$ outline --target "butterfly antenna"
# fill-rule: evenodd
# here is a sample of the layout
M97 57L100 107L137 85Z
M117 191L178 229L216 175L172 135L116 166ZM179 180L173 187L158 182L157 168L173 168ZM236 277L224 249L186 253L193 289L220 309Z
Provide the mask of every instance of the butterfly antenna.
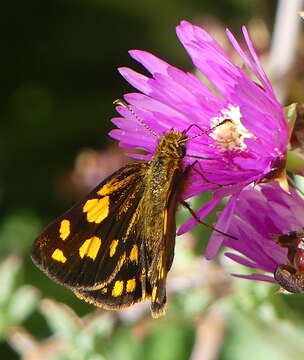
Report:
M118 106L122 106L128 109L128 110L141 125L154 136L157 138L160 138L160 136L145 123L136 113L130 105L123 100L122 99L118 99L114 101L113 100L113 104Z
M183 142L187 142L190 140L194 139L203 135L207 135L215 129L220 126L224 124L224 123L233 122L228 118L222 121L214 126L208 129L204 130L201 127L196 124L191 124L187 129L185 132L185 133L190 130L190 128L195 126L196 127L201 130L201 133L195 135L191 137L188 137L183 140Z

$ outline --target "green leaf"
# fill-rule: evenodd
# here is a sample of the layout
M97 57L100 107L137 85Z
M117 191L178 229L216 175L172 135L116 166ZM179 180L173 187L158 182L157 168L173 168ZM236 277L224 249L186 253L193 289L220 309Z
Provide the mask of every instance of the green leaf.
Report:
M17 256L13 255L8 257L4 260L0 266L0 305L2 305L7 302L10 297L11 293L12 294L17 275L21 267L21 259Z
M23 322L27 318L37 305L39 296L38 290L31 286L24 285L16 290L16 291L13 295L9 304L9 315L12 322L17 324Z
M75 314L73 310L66 305L61 303L56 302L50 299L44 299L41 303L40 308L41 312L45 317L48 324L52 331L56 334L62 336L70 341L72 341L81 328L82 322L80 318Z
M296 120L297 116L297 103L293 103L289 105L285 107L284 106L284 111L285 117L288 123L289 127L289 133L291 137Z

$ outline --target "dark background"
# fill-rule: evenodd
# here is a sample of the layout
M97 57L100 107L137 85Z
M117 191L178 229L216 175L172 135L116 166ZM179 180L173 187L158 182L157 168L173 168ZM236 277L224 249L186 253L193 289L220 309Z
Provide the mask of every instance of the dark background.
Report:
M79 301L67 290L52 282L33 266L29 258L30 245L45 225L59 215L93 185L83 180L75 181L75 161L85 149L91 149L89 159L96 158L115 143L106 135L112 127L110 120L115 114L112 102L132 89L118 74L117 67L125 65L143 71L128 55L127 51L134 48L148 50L177 66L190 71L193 67L175 35L175 26L183 19L220 29L228 27L239 36L241 26L258 19L271 35L277 2L261 0L221 0L215 1L187 0L122 1L112 0L27 0L2 0L0 6L1 55L0 60L1 81L0 178L0 256L4 278L13 275L11 294L0 303L0 315L3 320L0 330L0 354L6 359L20 358L14 350L13 332L17 325L41 341L52 335L58 335L56 326L52 328L39 299L49 297L68 304L82 317L94 308ZM110 334L100 335L96 352L110 359L130 358L165 359L188 359L199 333L200 316L209 298L204 299L201 312L188 313L181 304L187 303L188 290L174 300L170 320L160 320L157 327L145 324L151 330L147 336L137 336L145 333L138 321L125 324L122 320L116 321ZM270 285L242 285L240 298L228 297L227 304L231 321L225 326L225 335L219 346L219 359L241 359L257 347L266 345L260 334L260 326L270 335L273 322L278 321L279 335L285 337L280 318L286 319L291 308L296 312L291 315L303 325L301 308L304 300L275 300ZM35 303L25 319L13 321L8 314L13 295L27 283L40 290ZM262 360L268 354L277 356L277 345L280 339L267 344L269 349L257 352ZM268 305L276 315L265 325L260 317L264 310L259 303ZM242 348L239 344L246 341L242 332L242 326L252 336L254 345ZM193 257L200 258L202 245L198 241L191 251ZM76 355L69 353L64 359L77 359ZM79 359L92 357L84 352ZM204 233L195 231L196 240ZM22 305L20 298L14 306ZM8 259L13 262L5 267ZM294 337L292 330L287 336ZM247 308L248 302L253 304Z
M0 136L1 185L1 218L18 209L28 209L38 214L42 219L54 216L58 211L58 207L65 207L64 199L55 199L54 176L71 166L79 150L87 147L99 149L109 143L107 133L112 126L109 120L114 116L113 100L119 97L130 88L117 72L117 66L138 66L129 57L127 51L133 48L146 49L178 66L191 70L191 65L175 36L175 27L181 19L194 21L211 15L238 32L241 25L259 13L265 16L270 27L273 19L273 9L260 1L231 1L183 1L179 0L145 2L133 1L66 1L62 0L42 1L3 1L0 6L1 30L3 40L1 60L2 79L1 96L2 128Z

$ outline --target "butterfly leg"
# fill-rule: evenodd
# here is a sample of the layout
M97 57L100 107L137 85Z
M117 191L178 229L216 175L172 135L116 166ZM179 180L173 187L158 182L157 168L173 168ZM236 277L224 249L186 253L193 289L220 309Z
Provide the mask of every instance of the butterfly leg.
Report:
M181 203L185 208L187 208L191 215L194 217L197 222L221 234L222 235L226 236L235 240L237 240L239 239L234 236L229 234L221 231L217 229L211 225L201 220L186 201L182 200Z
M219 184L211 181L204 176L200 171L195 168L195 164L196 166L198 164L201 168L201 165L198 160L196 160L190 165L189 166L190 170L194 171L197 174L201 177L204 181L205 182L209 184L217 186L217 188L221 188L225 186L225 187L228 186L234 185L237 183L233 182L226 184Z

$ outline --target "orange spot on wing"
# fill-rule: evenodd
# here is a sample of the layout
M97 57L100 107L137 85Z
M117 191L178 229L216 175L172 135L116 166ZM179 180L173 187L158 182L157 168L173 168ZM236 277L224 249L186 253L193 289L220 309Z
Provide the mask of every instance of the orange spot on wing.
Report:
M134 291L136 286L136 281L134 277L133 279L131 279L127 280L127 282L126 289L127 293L132 292Z
M83 212L87 213L87 220L90 222L101 223L101 221L105 219L108 215L109 211L109 197L104 197L100 199L96 199L98 198L88 200L83 207Z
M113 257L116 251L117 246L118 244L118 240L113 240L110 245L110 257Z
M153 302L156 300L157 290L158 289L157 286L154 286L152 292L152 296L151 297Z
M51 256L54 260L59 261L57 262L65 263L67 259L64 255L62 251L63 250L57 249L55 249Z
M116 297L121 295L123 291L124 283L124 281L121 281L117 280L114 285L114 286L112 290L112 296Z
M164 217L163 227L164 225L163 229L165 235L167 232L167 227L168 217L168 213L166 209L165 210L163 215Z
M134 261L138 262L138 246L135 244L134 244L130 252L129 257L130 261Z
M61 239L64 240L70 235L70 221L65 219L61 221L59 232L60 236Z
M101 244L101 239L95 236L93 236L93 237L86 240L84 242L80 248L79 249L79 255L82 259L85 256L92 258L94 261L99 251Z

